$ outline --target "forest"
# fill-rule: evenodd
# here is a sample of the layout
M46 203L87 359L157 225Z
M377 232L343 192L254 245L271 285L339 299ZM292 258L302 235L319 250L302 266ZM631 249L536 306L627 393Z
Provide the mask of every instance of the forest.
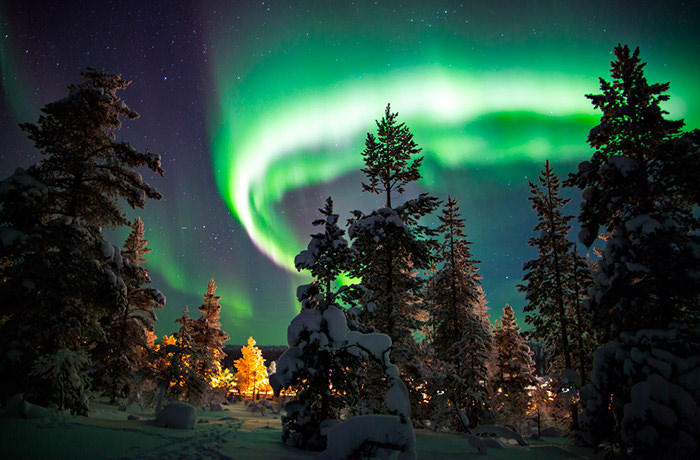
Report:
M528 243L538 254L524 265L520 289L526 297L524 324L519 324L512 308L506 305L496 324L491 323L468 228L456 198L409 193L421 179L421 148L389 104L364 143L361 190L385 200L382 208L353 211L345 221L334 210L333 196L320 203L314 233L293 263L314 280L296 289L300 312L289 323L286 350L276 362L265 362L252 336L232 368L224 366L226 334L219 323L221 306L214 279L208 283L196 318L185 307L176 333L158 339L154 326L166 298L151 282L146 264L151 255L142 219L128 220L123 206L135 209L163 196L143 179L139 167L164 176L160 156L116 139L123 120L139 117L118 95L130 82L99 69L86 69L65 98L45 105L36 123L21 124L43 160L2 180L0 190L0 395L5 415L26 416L35 406L86 417L94 400L105 398L113 405L140 404L158 414L184 407L218 407L242 400L259 409L280 408L282 441L295 448L320 452L317 459L370 458L397 452L400 459L416 458L416 429L464 434L475 449L487 451L486 433L523 442L547 431L602 451L607 459L693 459L700 453L700 130L684 130L684 121L667 119L661 104L668 100L669 83L648 83L639 50L617 45L608 78L600 78L600 93L585 95L602 116L588 136L592 157L561 178L546 161L528 196L538 220ZM580 214L568 215L564 186L581 194ZM130 231L123 244L110 242L108 230L127 227ZM428 225L427 216L436 216L437 225ZM575 220L582 231L572 236Z

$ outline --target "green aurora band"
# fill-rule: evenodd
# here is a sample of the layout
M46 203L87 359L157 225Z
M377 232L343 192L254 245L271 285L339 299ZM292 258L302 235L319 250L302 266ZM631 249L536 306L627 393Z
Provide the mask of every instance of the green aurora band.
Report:
M600 117L584 95L599 92L598 77L608 78L612 49L618 42L640 47L649 82L671 82L671 100L663 105L673 118L685 118L687 130L700 127L698 7L687 3L650 1L532 2L446 2L377 0L227 2L209 1L163 7L157 2L139 10L154 17L135 29L110 22L115 15L108 7L95 23L82 28L85 15L70 13L58 23L28 8L25 19L0 33L2 93L10 122L35 121L38 108L51 100L49 89L62 98L65 82L75 82L76 72L89 64L121 72L135 81L124 97L143 116L130 132L119 133L137 146L166 154L166 180L153 179L167 198L160 203L149 203L143 214L152 253L148 263L155 285L170 298L161 316L159 334L170 333L185 304L195 310L212 275L225 306L221 321L234 342L242 344L251 333L259 343L279 344L290 319L298 310L294 288L308 278L293 269L294 256L307 245L311 222L326 196L332 196L343 220L351 208L367 211L380 205L379 198L360 192L362 153L366 133L374 131L387 103L410 128L425 157L420 185L407 190L407 198L425 190L444 200L448 194L458 198L480 268L489 305L496 315L507 301L519 312L524 297L515 289L531 250L526 243L535 220L527 199L527 186L548 158L561 177L592 153L585 139ZM199 155L210 154L216 188L205 185L201 168L210 167ZM3 28L14 10L0 6ZM85 43L64 30L90 32ZM120 4L118 9L131 26L135 17ZM201 144L201 121L206 123L206 145ZM18 149L20 161L34 161Z
M362 168L361 148L365 133L373 129L372 120L380 118L386 99L413 131L426 156L426 165L435 168L462 168L477 164L495 165L526 161L541 163L548 158L580 158L586 143L570 135L571 128L582 133L595 123L595 113L582 95L590 88L589 82L520 71L475 76L469 73L435 68L417 68L340 84L328 91L316 90L313 98L304 95L269 108L258 124L246 125L236 116L238 107L222 107L222 118L230 121L215 143L215 165L227 174L218 175L218 185L229 206L243 225L256 246L279 266L294 272L293 259L305 242L289 230L294 228L276 209L286 194L303 187L329 181ZM434 179L422 185L439 190L439 181ZM436 178L437 171L423 170L424 176ZM509 123L517 132L502 131Z
M583 159L587 154L586 134L599 118L583 95L591 91L591 78L546 74L524 69L478 74L432 66L397 70L357 80L337 83L330 88L317 88L310 94L304 94L267 104L264 115L249 120L236 103L219 106L225 126L217 135L213 148L218 187L229 206L259 250L281 267L295 273L293 258L306 243L304 235L297 235L292 224L278 208L285 195L301 188L332 181L345 174L358 171L362 166L361 150L366 132L374 130L373 120L381 117L387 101L412 130L426 157L423 186L444 195L438 171L453 168L468 168L477 165L505 165L526 162L541 164L547 159L557 162ZM677 104L673 115L680 115L683 104Z
M495 6L457 3L438 10L429 2L407 2L399 9L391 2L350 2L327 5L305 2L266 5L241 13L232 9L225 30L220 22L212 33L211 62L215 88L208 115L213 169L218 190L236 219L242 224L254 245L278 266L295 275L294 256L308 244L308 222L300 222L299 208L317 209L328 194L333 197L342 218L349 209L367 209L366 203L348 202L348 177L357 178L366 132L372 132L387 103L410 128L424 154L421 187L443 199L450 194L460 199L464 216L469 220L468 233L475 245L488 244L489 250L499 243L489 234L501 220L471 214L475 211L512 213L517 220L530 213L525 195L518 204L504 200L503 190L512 178L519 178L518 193L527 193L525 176L533 177L547 158L562 176L591 154L585 138L601 117L583 95L599 91L598 77L608 77L612 48L619 42L641 47L643 59L650 63L646 74L650 81L672 81L671 101L664 106L674 118L686 117L687 126L697 127L700 92L688 67L687 52L672 38L676 32L650 14L644 25L632 17L597 28L590 28L600 5L552 5L552 11L508 3ZM505 298L519 303L515 288L518 279L490 279L485 292L498 312ZM482 260L504 263L492 254L482 253ZM512 234L510 243L521 240L524 247L528 238ZM302 278L293 275L290 284ZM292 299L292 311L299 307Z

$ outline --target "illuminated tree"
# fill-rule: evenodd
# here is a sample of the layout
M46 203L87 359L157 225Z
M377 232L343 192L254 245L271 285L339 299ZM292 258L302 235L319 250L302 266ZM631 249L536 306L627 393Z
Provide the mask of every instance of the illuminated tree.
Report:
M165 394L172 399L183 399L197 404L223 398L226 385L221 384L227 380L226 372L221 367L221 361L224 357L223 342L228 339L228 335L220 329L219 315L221 307L219 303L220 297L215 295L216 287L212 279L208 284L203 303L199 308L203 315L196 319L190 318L187 306L182 317L175 321L181 325L179 331L173 335L175 342L156 351L150 359L152 363L151 372L146 377L157 382L160 394ZM164 397L160 396L157 400L161 401Z
M254 399L258 399L260 392L266 393L271 390L268 380L268 373L262 355L262 351L256 347L256 342L251 336L248 340L248 345L242 348L242 357L234 362L237 371L234 377L237 387L241 393L249 395Z
M494 391L494 396L499 413L504 416L507 423L513 424L522 419L528 409L529 397L527 388L538 384L534 375L534 363L532 359L532 353L526 344L517 325L513 310L510 306L506 305L503 310L503 314L494 331L494 342L496 353L496 360L495 372L490 381Z
M473 259L464 230L464 221L461 217L456 200L449 197L439 218L441 223L436 230L442 235L435 260L437 266L425 289L426 302L430 307L430 331L427 338L434 353L433 366L443 367L446 377L443 384L435 386L433 398L437 401L448 399L453 408L445 411L452 420L460 409L465 411L471 423L476 424L486 411L487 387L487 364L493 345L488 323L483 321L478 310L484 301L477 266L479 262ZM459 426L460 420L453 420L451 425Z
M103 228L114 228L127 223L118 200L123 199L132 207L144 207L146 198L160 199L161 195L143 180L136 168L144 166L159 174L163 173L159 156L138 151L125 142L116 142L114 132L121 127L121 117L132 119L139 117L116 94L130 84L119 76L90 69L82 73L84 83L69 86L69 96L45 106L37 123L20 125L44 156L40 163L25 170L18 170L0 185L0 213L2 278L7 281L0 285L0 296L3 300L0 312L0 368L2 395L23 390L29 400L44 404L55 403L44 389L46 373L35 374L40 378L29 377L35 363L45 369L46 362L66 363L65 356L80 356L104 340L103 320L122 311L127 300L126 286L120 274L121 258L119 250L105 239ZM61 406L78 413L87 413L87 401L82 397L59 402ZM82 367L86 373L92 363Z
M200 358L198 350L192 347L186 331L183 335L181 327L181 333L163 337L161 343L156 344L147 358L147 365L143 371L146 379L153 382L156 388L155 403L156 413L160 411L166 401L177 400L200 402L201 396L206 390L207 384L197 373L193 363L197 362ZM186 310L180 320L184 325L188 319Z
M589 247L601 229L608 234L591 290L589 304L593 325L604 343L595 353L591 385L584 394L586 406L581 417L588 442L612 444L623 454L636 458L696 458L700 444L700 393L695 379L687 376L698 371L697 351L700 347L700 288L697 275L700 271L700 222L696 216L700 199L700 131L681 134L683 121L667 120L660 104L668 100L669 84L649 84L644 75L644 64L639 57L639 48L632 53L628 47L619 45L614 49L615 59L611 64L611 81L600 78L601 94L587 95L595 107L602 111L601 123L590 131L588 141L595 151L591 159L580 164L577 173L570 176L569 183L583 189L580 220L582 226L581 241Z

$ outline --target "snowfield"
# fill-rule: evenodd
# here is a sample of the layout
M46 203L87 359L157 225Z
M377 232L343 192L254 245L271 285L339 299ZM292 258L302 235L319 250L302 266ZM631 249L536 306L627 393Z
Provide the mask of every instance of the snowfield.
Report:
M186 460L193 459L290 460L314 458L318 453L298 450L282 443L280 416L267 410L264 415L250 412L242 402L226 406L224 411L198 410L194 429L186 430L156 427L148 423L156 418L152 410L141 410L136 404L123 411L104 403L95 403L89 417L59 415L50 419L21 419L0 414L0 430L3 440L0 444L0 458L8 460L28 459L147 459ZM423 460L482 459L554 460L559 459L601 459L602 455L574 446L565 439L547 438L536 441L528 440L529 446L522 447L513 441L504 447L489 449L486 456L480 454L469 443L468 439L459 434L436 433L424 430L415 430L418 458Z

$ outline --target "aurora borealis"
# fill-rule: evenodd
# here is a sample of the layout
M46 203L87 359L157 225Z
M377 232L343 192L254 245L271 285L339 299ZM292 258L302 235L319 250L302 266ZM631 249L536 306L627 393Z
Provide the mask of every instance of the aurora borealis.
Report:
M85 66L102 67L134 81L121 97L142 116L117 134L137 147L162 154L166 179L148 178L166 197L133 214L142 216L152 251L148 264L154 283L168 298L167 308L159 313L158 335L173 331L185 305L196 310L209 278L215 278L222 301L223 329L241 345L251 335L261 344L284 344L287 324L299 307L294 300L295 287L305 280L293 268L293 257L307 245L311 221L327 196L332 196L343 221L351 209L367 210L382 204L361 191L361 153L365 136L388 102L412 131L425 156L421 186L407 191L407 196L426 190L445 200L448 194L458 198L479 265L489 305L495 318L507 302L520 312L524 299L514 288L522 276L522 264L535 254L526 244L536 220L527 200L528 185L548 158L561 177L590 155L585 136L599 118L584 95L599 91L598 76L607 77L612 48L619 42L640 47L649 81L671 81L671 100L665 107L673 118L686 118L686 129L700 127L700 91L696 80L700 70L699 9L693 2L619 1L570 2L544 1L527 2L337 1L205 1L176 6L168 2L107 1L101 2L5 2L0 9L0 54L3 89L0 99L0 171L3 177L40 159L16 123L36 120L40 107L65 95L65 86L76 81Z

